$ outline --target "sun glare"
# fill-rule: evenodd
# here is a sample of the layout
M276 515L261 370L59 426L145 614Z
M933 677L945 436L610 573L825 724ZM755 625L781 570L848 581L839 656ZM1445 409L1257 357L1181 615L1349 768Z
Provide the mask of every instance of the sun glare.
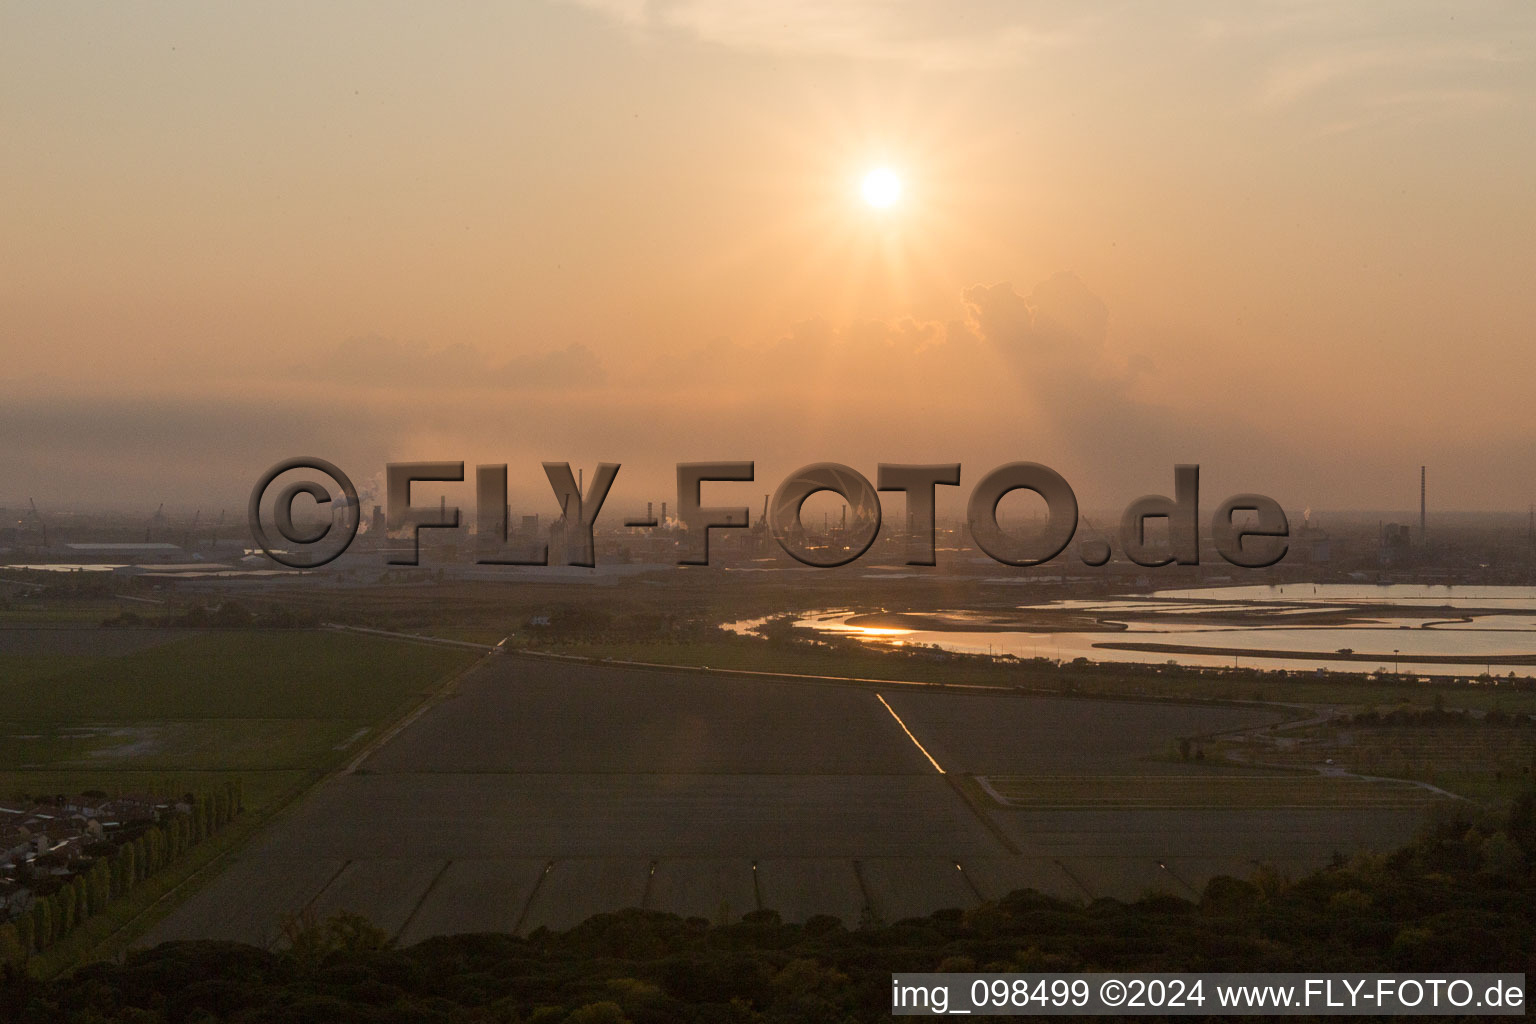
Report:
M891 207L900 197L902 189L901 181L891 169L882 167L872 170L864 177L861 188L862 195L866 203L877 208Z

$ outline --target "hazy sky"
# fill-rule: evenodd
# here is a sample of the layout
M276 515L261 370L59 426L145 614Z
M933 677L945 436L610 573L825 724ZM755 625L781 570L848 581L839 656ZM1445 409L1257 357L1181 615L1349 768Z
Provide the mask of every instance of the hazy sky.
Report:
M580 3L71 5L0 3L0 503L239 506L259 472L289 454L328 456L367 486L389 458L510 462L513 491L544 495L540 459L624 462L613 501L667 500L677 460L756 458L763 483L740 488L748 505L803 462L963 461L968 485L1002 460L1032 459L1062 470L1090 508L1170 487L1174 462L1204 464L1211 505L1230 490L1262 490L1289 507L1412 507L1420 462L1430 465L1432 506L1521 509L1536 498L1536 6L1529 3L923 3L817 0L584 0ZM883 211L861 202L860 177L880 165L902 177L903 198Z

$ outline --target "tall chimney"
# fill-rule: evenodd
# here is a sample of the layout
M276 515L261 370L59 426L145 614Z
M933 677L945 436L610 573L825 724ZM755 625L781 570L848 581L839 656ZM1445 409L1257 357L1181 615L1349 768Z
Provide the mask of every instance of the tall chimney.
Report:
M1426 500L1426 467L1421 465L1420 525L1420 539L1421 545L1427 543Z

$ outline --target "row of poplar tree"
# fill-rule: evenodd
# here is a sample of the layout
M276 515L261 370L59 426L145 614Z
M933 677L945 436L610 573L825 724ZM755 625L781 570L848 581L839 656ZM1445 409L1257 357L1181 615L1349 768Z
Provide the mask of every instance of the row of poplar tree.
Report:
M186 855L190 849L220 830L244 809L241 782L236 779L213 791L187 795L177 802L189 805L189 810L174 809L161 820L117 844L114 851L96 856L50 893L35 895L28 909L17 918L0 924L0 963L15 964L52 946L86 921L102 913L113 900L127 896L141 882Z

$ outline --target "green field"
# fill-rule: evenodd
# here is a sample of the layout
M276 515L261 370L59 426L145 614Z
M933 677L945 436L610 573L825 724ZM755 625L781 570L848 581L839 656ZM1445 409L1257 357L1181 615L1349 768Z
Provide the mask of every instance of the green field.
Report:
M12 654L0 653L0 690L6 693L19 692L29 685L56 678L74 671L90 669L102 660L98 657L87 655L53 654Z
M230 827L35 960L31 969L44 977L117 947L213 875L226 853L244 843L266 820L478 658L474 652L354 634L315 630L182 632L91 630L6 636L11 653L0 653L0 800L97 790L168 795L208 789L233 775L240 777L248 812ZM69 653L13 653L42 647Z
M1241 761L1314 769L1328 762L1355 774L1420 780L1473 800L1495 804L1512 798L1529 785L1536 762L1536 731L1528 727L1488 726L1473 720L1459 725L1437 726L1352 726L1338 722L1279 731L1269 736L1230 737L1210 745L1211 754Z
M1353 778L1278 773L1258 774L1249 772L1178 775L1051 777L1029 776L994 776L986 779L987 786L1009 806L1034 810L1064 808L1253 808L1422 806L1438 798L1431 792L1404 782L1370 782Z
M29 604L11 604L0 608L0 624L9 626L22 625L57 625L96 626L104 620L120 613L123 608L122 602L108 599L89 599L63 602L58 601L36 600Z
M321 718L376 719L429 689L434 679L473 658L473 654L380 638L324 631L233 631L207 631L169 644L116 657L94 659L82 665L61 657L55 673L14 683L7 665L0 661L0 705L6 718L15 721L82 722L254 718Z
M193 786L201 776L241 774L253 804L287 791L307 775L316 776L370 740L381 726L409 710L451 674L474 662L474 653L331 631L206 631L124 654L0 654L0 793L9 796L90 788L118 791L144 786Z

